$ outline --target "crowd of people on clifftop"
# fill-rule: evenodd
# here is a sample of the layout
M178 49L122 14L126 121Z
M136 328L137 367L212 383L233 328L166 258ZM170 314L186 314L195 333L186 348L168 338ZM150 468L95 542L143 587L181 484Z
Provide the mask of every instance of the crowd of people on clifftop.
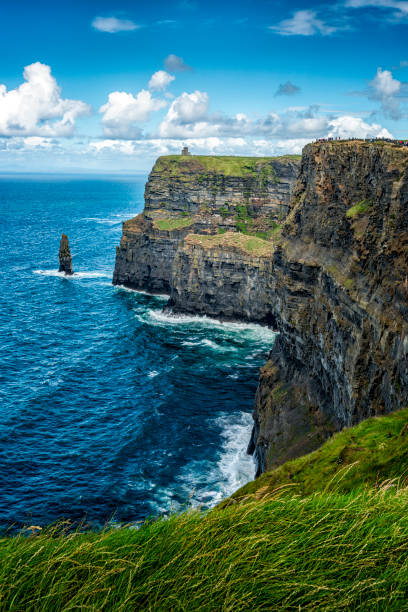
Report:
M381 138L377 137L367 138L358 138L352 137L348 138L344 138L337 136L338 137L319 138L314 141L317 142L330 142L334 141L349 142L356 141L373 142L384 142L408 147L408 140L400 140L388 138Z

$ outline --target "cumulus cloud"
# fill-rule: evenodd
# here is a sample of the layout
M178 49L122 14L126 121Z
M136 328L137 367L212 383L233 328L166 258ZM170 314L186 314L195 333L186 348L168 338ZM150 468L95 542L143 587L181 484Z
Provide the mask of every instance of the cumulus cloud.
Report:
M133 31L140 28L140 26L130 20L124 19L119 19L115 17L102 17L98 16L93 19L92 23L92 27L97 30L102 32L111 33L115 33L123 31Z
M130 93L117 91L109 93L108 102L99 108L99 112L103 114L102 121L105 135L118 138L138 138L141 134L141 130L136 124L140 122L146 122L149 118L151 113L160 109L167 105L165 101L153 98L151 93L146 90L142 90L135 96Z
M352 137L359 138L392 138L392 135L389 131L378 124L368 124L358 117L348 116L343 116L333 119L329 123L329 128L328 136L333 137L348 138Z
M170 106L166 116L159 126L159 135L163 137L183 137L184 134L192 134L198 136L207 129L207 117L209 102L209 98L207 92L196 91L190 94L185 92L175 99Z
M317 105L306 107L290 108L281 113L271 112L261 118L254 119L241 112L232 117L209 112L209 98L206 92L197 91L191 94L184 93L173 101L165 117L159 126L158 135L162 138L174 139L237 138L244 138L249 150L255 141L259 143L269 142L291 142L291 150L299 143L329 136L356 137L390 137L389 132L376 123L370 124L357 117L344 116L336 117L322 113Z
M298 94L302 90L298 86L294 84L289 81L285 82L287 83L281 84L280 84L277 90L274 95L277 96L290 96Z
M170 54L165 58L164 63L165 68L170 72L180 72L192 70L192 68L184 62L183 58L173 54Z
M397 120L402 117L402 113L400 103L396 98L401 92L402 83L396 79L393 78L392 73L388 70L382 70L382 68L378 68L376 76L369 84L369 96L370 98L381 102L381 109L384 114L392 119Z
M168 86L171 82L175 80L175 77L169 74L163 70L159 70L153 74L149 82L149 89L156 91L164 91Z
M25 81L15 89L8 91L4 84L0 84L0 135L7 136L71 136L75 128L75 121L79 116L90 113L90 107L80 100L62 99L61 90L52 74L50 66L37 62L25 67L23 74Z
M332 34L338 30L339 28L333 25L329 25L317 17L317 12L307 9L294 12L292 17L282 21L275 26L269 26L269 29L281 35L289 36L294 35L310 36L318 34L325 36Z

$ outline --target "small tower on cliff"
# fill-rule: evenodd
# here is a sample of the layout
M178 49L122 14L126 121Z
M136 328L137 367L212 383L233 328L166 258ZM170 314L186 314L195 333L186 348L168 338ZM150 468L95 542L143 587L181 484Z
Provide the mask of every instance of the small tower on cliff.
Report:
M65 273L65 275L73 275L72 262L72 258L69 246L68 237L63 233L60 241L59 256L59 271Z
M187 146L184 146L181 153L182 156L187 156L191 155L189 151Z

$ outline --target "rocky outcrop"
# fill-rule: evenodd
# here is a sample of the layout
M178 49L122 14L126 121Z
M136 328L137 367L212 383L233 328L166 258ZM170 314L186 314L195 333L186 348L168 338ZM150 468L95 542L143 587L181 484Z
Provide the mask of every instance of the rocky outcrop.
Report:
M352 425L369 416L389 412L408 405L408 149L391 144L356 142L340 143L334 142L309 145L304 149L300 174L293 196L293 208L283 228L281 241L273 256L272 307L276 328L280 333L266 366L262 369L254 413L255 425L249 450L257 455L258 473L317 447L331 433L347 425Z
M240 319L270 324L271 302L272 256L274 249L273 242L240 233L229 232L222 235L210 235L206 236L189 234L177 252L174 263L173 283L171 289L171 296L168 306L173 312L187 312L215 317L219 319Z
M69 246L68 237L63 233L60 241L59 256L59 272L63 272L67 275L73 275L72 263L72 259L70 250Z
M178 270L173 268L173 263L187 236L193 234L241 233L266 238L274 234L287 214L292 187L296 178L300 160L297 156L287 156L276 158L257 158L190 156L166 156L158 159L149 177L145 191L145 207L142 214L124 223L122 239L117 251L113 283L157 293L172 293L173 277L179 280ZM180 302L179 295L187 296L185 291L172 295L175 306L193 310L195 306ZM245 316L236 306L234 316Z

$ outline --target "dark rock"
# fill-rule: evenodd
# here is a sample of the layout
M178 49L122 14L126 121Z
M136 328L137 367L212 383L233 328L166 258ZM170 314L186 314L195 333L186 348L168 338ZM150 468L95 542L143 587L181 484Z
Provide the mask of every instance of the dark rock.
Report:
M68 237L63 233L60 241L59 258L59 271L63 272L67 275L73 275L72 263L72 259L69 246Z

